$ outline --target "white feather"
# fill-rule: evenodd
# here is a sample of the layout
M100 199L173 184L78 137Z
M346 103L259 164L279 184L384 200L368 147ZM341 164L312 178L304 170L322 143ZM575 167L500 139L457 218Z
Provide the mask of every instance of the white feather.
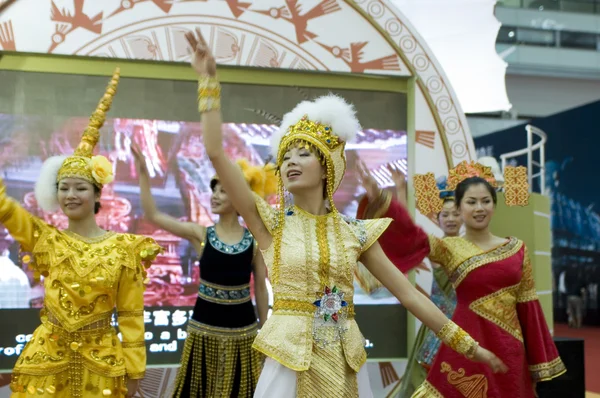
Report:
M57 177L59 171L67 157L65 156L54 156L49 158L43 163L40 174L35 186L35 195L38 206L47 212L53 212L59 209L59 204L57 194Z
M272 155L276 158L280 141L286 133L289 127L294 125L306 115L309 120L330 126L333 133L339 137L342 141L348 142L353 140L361 127L356 115L356 111L353 105L348 103L342 97L332 94L317 98L315 101L304 101L300 103L291 111L284 116L278 131L273 134L271 140L271 147Z

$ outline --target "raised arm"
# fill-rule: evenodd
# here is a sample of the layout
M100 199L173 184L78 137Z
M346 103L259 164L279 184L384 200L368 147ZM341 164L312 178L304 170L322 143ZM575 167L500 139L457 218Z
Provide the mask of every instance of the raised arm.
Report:
M418 291L394 265L385 255L379 244L376 242L363 253L360 260L367 268L406 308L429 328L436 333L442 341L456 351L475 361L485 363L491 367L494 372L507 372L507 366L491 352L477 345L470 336L450 320L427 298Z
M242 217L257 240L261 249L267 249L271 244L272 236L262 221L258 212L253 194L245 179L241 170L226 154L223 146L222 119L220 108L220 86L216 73L216 61L198 27L195 34L191 32L186 33L186 38L193 51L191 64L199 77L198 97L203 129L203 139L206 152L212 163L223 187L231 200L234 207Z
M34 217L28 212L18 203L14 200L6 195L6 187L0 177L0 224L4 225L14 239L20 243L24 250L28 251L32 251L38 236L34 232L36 225ZM37 223L38 227L45 225L41 221Z
M262 255L260 251L256 251L253 262L254 289L257 309L260 328L262 327L266 321L268 316L268 293L266 284L267 270Z
M195 243L199 246L202 242L205 235L205 227L199 225L191 222L183 222L165 213L159 211L153 198L151 191L150 178L144 157L139 146L133 144L131 148L136 164L139 177L140 197L142 208L146 219L161 228L175 235Z

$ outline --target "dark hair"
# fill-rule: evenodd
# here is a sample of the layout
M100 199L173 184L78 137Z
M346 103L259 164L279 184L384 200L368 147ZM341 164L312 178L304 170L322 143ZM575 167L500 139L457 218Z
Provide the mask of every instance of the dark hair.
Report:
M219 184L219 180L216 178L214 178L210 180L210 188L213 193L214 193L216 185Z
M456 203L456 200L454 196L448 196L443 198L442 197L443 205L450 202ZM439 222L439 218L442 212L440 211L441 212L437 213L437 218Z
M94 214L98 214L101 208L101 204L98 200L98 202L95 202L94 213ZM93 185L95 194L99 194L101 193L101 189L95 185Z
M469 177L462 181L458 184L455 190L455 198L457 206L459 208L465 194L469 187L477 185L484 185L490 194L492 198L494 205L498 204L497 203L497 194L495 188L491 186L489 182L484 179L480 177Z

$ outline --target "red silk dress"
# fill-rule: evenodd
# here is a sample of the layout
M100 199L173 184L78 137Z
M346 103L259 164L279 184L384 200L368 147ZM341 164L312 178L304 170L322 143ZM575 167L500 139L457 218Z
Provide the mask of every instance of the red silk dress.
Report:
M551 379L562 375L566 369L558 353L547 326L536 292L531 263L524 243L513 236L495 249L484 251L462 237L448 237L443 239L414 232L415 225L402 205L392 200L387 207L382 208L381 216L393 218L392 228L388 229L380 239L385 252L394 252L396 264L400 269L412 267L419 256L427 256L433 261L441 265L448 274L456 292L457 306L452 319L484 347L495 353L510 368L506 374L493 374L488 366L470 361L443 344L434 361L424 384L414 393L413 398L498 398L502 397L519 398L535 398L532 383ZM406 252L403 243L407 236L414 240L408 246L412 253Z

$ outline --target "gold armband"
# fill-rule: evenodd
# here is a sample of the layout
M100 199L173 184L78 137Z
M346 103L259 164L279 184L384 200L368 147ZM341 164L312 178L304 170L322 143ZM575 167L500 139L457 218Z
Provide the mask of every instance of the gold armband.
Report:
M201 76L198 82L198 109L200 113L221 109L221 87L217 78L209 76Z
M479 344L465 331L452 321L448 321L437 334L437 337L443 342L455 351L465 356L471 360L474 356Z

